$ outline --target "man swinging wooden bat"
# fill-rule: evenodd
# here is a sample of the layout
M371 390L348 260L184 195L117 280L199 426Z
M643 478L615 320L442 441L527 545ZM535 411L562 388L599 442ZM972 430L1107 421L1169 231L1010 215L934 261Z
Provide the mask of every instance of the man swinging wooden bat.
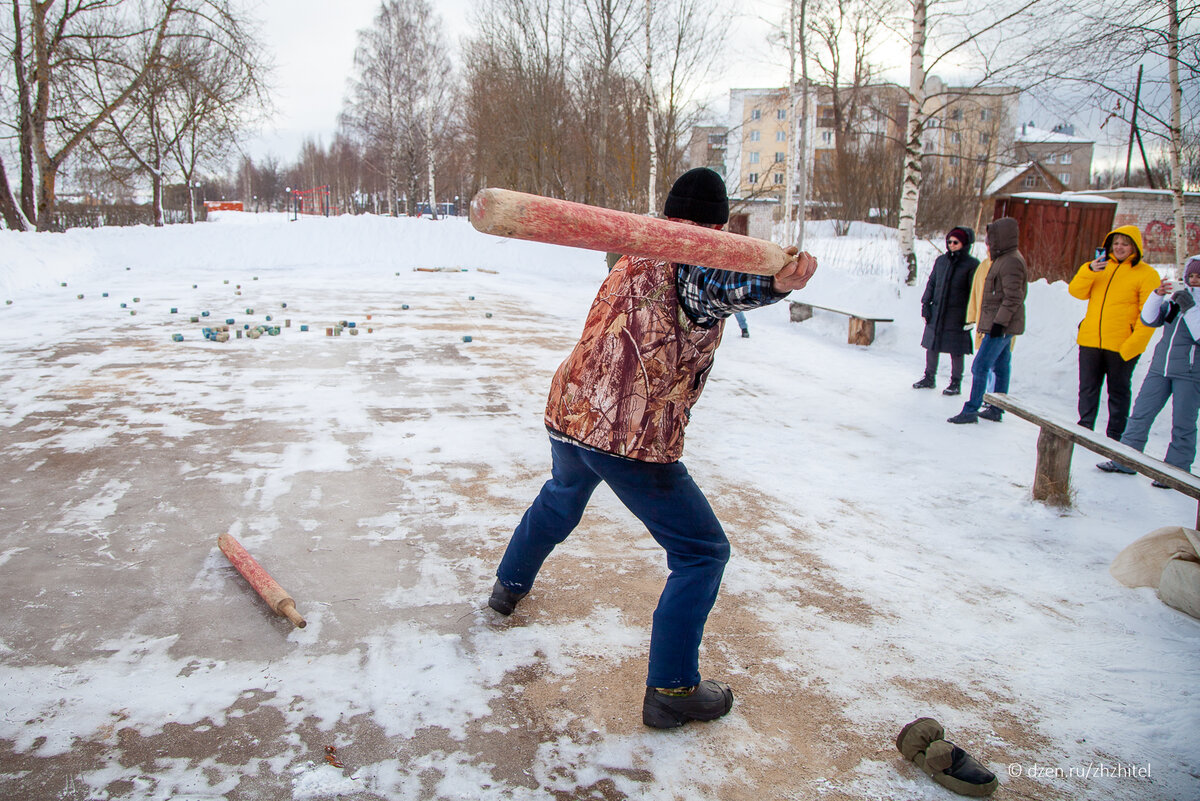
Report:
M507 235L608 249L659 255L622 256L604 281L586 319L581 339L553 377L545 417L552 453L552 474L515 529L499 567L488 606L506 616L529 592L544 561L578 524L593 490L604 480L665 550L670 573L653 618L643 715L645 725L663 729L724 716L732 706L732 690L724 682L700 679L698 652L704 626L715 600L730 550L728 540L708 502L680 460L690 409L701 395L727 316L777 302L807 284L818 264L811 255L761 242L780 252L772 265L749 251L730 264L728 248L758 242L729 234L708 237L724 259L704 257L705 235L720 231L729 218L725 181L710 169L690 169L676 181L665 202L664 216L682 226L639 218L675 233L680 247L672 251L672 240L650 235L652 249L633 243L620 218L607 217L574 241L577 219L513 221ZM709 266L685 263L674 253L698 254ZM472 222L487 229L477 210L473 200ZM596 238L606 230L617 239ZM744 271L711 268L714 263Z

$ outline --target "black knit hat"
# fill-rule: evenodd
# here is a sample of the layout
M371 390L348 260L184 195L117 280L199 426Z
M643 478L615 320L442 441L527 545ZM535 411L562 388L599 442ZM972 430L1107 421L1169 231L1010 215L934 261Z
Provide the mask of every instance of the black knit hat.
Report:
M729 218L729 207L725 183L719 174L709 168L692 168L684 173L676 180L667 197L664 206L664 217L684 219L703 224L725 224Z

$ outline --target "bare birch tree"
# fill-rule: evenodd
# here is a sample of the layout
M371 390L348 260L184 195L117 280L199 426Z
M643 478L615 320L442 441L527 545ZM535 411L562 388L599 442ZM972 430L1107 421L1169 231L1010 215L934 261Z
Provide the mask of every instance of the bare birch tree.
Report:
M704 0L655 0L652 33L656 58L653 73L655 113L656 169L655 194L666 193L667 185L679 171L682 160L682 149L687 133L698 122L700 110L695 101L702 85L711 78L716 66L714 55L723 51L731 17L729 12Z
M413 204L432 193L431 163L435 157L434 123L444 116L450 68L440 24L427 0L385 0L371 27L360 32L355 59L356 74L342 114L343 126L354 133L377 159L376 167L387 185L387 212L393 215L401 213L399 202L402 193L410 206L403 211L416 213Z
M239 134L268 106L265 85L266 66L251 23L225 7L218 16L192 17L170 39L159 60L150 66L145 80L124 106L112 114L89 140L110 165L122 157L132 161L152 183L152 218L155 225L163 225L163 186L169 175L177 175L189 188L196 181L201 164L214 166L223 162ZM196 221L195 195L189 190L185 209L187 222Z
M938 113L942 105L926 94L927 81L938 69L963 68L971 75L969 82L976 88L1006 82L1024 85L1032 81L1031 75L1039 71L1043 62L1031 56L1044 47L1045 38L1033 34L1040 29L1048 30L1046 21L1036 13L1045 0L1018 0L1012 5L994 4L981 6L965 0L909 0L909 27L905 37L910 47L908 95L908 114L899 218L899 236L901 252L907 266L906 282L911 285L916 283L917 267L914 245L922 175L923 134L930 118Z
M13 69L18 95L16 104L22 187L22 205L41 231L52 225L59 178L66 163L124 106L132 101L161 63L169 43L200 27L219 28L234 18L230 0L151 0L135 3L118 0L45 0L29 3L29 17L22 16L19 0L13 0L10 36Z
M626 70L626 63L631 57L636 37L638 18L636 0L577 0L573 36L576 42L578 84L582 97L595 98L595 103L587 102L581 107L586 123L580 137L585 146L586 164L583 175L583 202L606 206L615 188L613 178L614 171L609 152L616 139L612 133L614 117L622 111L618 85Z

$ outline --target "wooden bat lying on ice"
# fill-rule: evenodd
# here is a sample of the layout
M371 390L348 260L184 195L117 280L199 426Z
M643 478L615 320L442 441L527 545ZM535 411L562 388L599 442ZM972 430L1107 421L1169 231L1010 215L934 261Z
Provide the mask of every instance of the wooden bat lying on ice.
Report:
M781 247L772 242L697 226L503 189L485 188L477 193L470 203L470 222L481 232L500 236L659 259L672 262L765 275L776 275L791 259Z
M296 626L303 629L307 623L296 609L294 600L258 563L235 538L227 533L218 536L218 546L238 571L276 614L287 618Z

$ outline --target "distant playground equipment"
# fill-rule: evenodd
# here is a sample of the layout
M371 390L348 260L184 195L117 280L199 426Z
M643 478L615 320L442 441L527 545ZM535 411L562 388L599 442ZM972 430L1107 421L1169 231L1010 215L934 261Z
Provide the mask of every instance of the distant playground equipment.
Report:
M331 192L328 185L305 189L294 189L290 187L286 188L291 208L292 219L297 220L299 215L320 216L335 216L342 213L340 208L333 202Z

